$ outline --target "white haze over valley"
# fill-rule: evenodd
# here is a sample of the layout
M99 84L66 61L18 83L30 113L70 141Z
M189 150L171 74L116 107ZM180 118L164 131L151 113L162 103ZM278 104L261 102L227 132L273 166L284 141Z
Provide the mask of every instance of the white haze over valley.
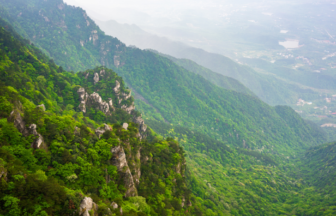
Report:
M122 24L133 24L139 27L146 32L168 38L175 41L179 41L194 47L202 48L208 51L229 56L233 58L236 52L241 54L242 51L280 48L279 42L286 41L286 34L291 32L291 30L307 26L299 26L301 21L307 18L307 14L303 14L300 10L304 11L306 6L329 4L336 4L336 0L323 0L319 1L305 0L296 0L292 1L284 0L256 0L252 1L242 0L232 1L234 0L171 0L146 0L142 1L130 0L119 1L101 0L65 0L66 3L84 8L93 19L97 21L104 21L113 20ZM154 48L152 47L143 47L142 44L134 44L142 48ZM317 10L312 16L321 16ZM300 39L298 35L290 39ZM331 24L329 32L334 28ZM123 42L128 43L125 39Z

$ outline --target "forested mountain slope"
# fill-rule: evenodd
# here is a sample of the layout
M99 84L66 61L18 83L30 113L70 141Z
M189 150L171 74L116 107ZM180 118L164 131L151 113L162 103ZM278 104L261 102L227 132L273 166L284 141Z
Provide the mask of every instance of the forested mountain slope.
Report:
M0 215L167 215L198 215L206 210L187 187L185 179L185 166L184 151L174 139L163 140L144 124L140 114L134 110L133 99L124 85L122 78L111 70L102 67L75 74L63 70L57 66L40 51L14 33L9 25L0 20L0 24L5 24L9 31L1 27L0 32L0 161Z
M51 55L57 63L69 69L76 70L85 69L99 64L103 64L110 68L115 69L136 92L147 102L156 109L158 113L147 112L148 117L167 121L173 124L180 124L207 133L215 139L227 140L230 145L240 146L251 149L265 149L270 152L276 153L283 152L289 155L293 148L301 149L308 146L323 142L322 135L313 138L310 126L306 124L291 110L301 124L299 128L299 133L293 133L286 123L273 108L263 103L259 99L235 92L224 90L215 86L200 76L190 72L163 57L148 51L127 47L117 39L105 35L86 14L82 9L65 5L62 1L51 1L33 0L28 2L15 0L13 1L2 1L2 5L7 9L2 10L1 15L11 22L21 32L25 32L33 43L39 45Z
M110 70L102 67L74 74L63 70L46 57L37 49L14 33L12 34L0 28L1 51L0 68L1 85L0 94L0 181L0 214L9 215L73 215L74 212L83 215L121 215L144 215L261 215L294 214L317 215L323 205L323 211L332 214L334 211L328 199L312 193L315 189L310 186L308 194L304 180L286 176L285 170L296 168L289 164L275 161L266 154L228 147L223 143L201 133L179 126L173 126L154 121L147 121L161 133L175 138L162 139L145 126L132 105L133 100L120 77ZM319 199L314 204L314 208L301 209L307 206L302 198L303 194L308 199ZM179 140L187 150L187 170L185 171L184 152L175 140ZM7 26L8 31L14 32L9 25L0 20L1 25ZM290 122L291 117L287 121L288 125L295 126L298 122Z
M290 171L297 169L296 155L310 146L323 142L324 134L302 119L291 108L281 106L273 108L262 102L258 98L217 87L197 74L188 71L163 57L152 52L126 47L119 41L103 34L80 9L66 6L59 1L29 1L28 10L22 10L22 16L25 12L37 15L27 27L12 20L23 36L28 30L36 31L45 28L56 28L56 32L47 30L43 31L43 38L31 42L44 47L53 56L60 49L72 49L77 41L80 46L73 57L61 58L70 65L71 61L80 66L74 59L87 63L84 57L77 57L85 51L90 52L97 62L101 60L121 74L142 100L135 101L147 124L164 137L174 137L162 140L149 129L139 135L137 131L142 130L144 122L138 118L139 112L134 111L133 100L120 77L109 69L101 67L77 73L67 72L45 57L31 57L28 52L19 52L19 48L10 49L8 45L2 45L4 65L10 65L9 60L15 63L9 68L4 67L2 79L6 84L15 87L18 93L35 103L29 106L23 103L22 117L35 116L29 110L28 115L24 115L26 109L30 108L37 113L38 118L28 118L23 120L37 125L37 131L46 141L50 154L56 154L48 161L55 170L54 159L58 164L67 163L68 153L63 153L66 148L70 154L77 154L101 172L99 176L106 177L106 170L101 160L105 147L110 148L116 139L120 138L120 145L124 149L131 174L137 179L139 167L136 151L142 146L144 159L151 164L141 163L141 172L140 183L136 188L139 195L146 198L147 205L143 205L145 199L119 199L118 205L125 205L130 215L133 209L137 214L158 215L186 214L197 215L267 215L292 214L317 215L322 207L334 211L330 204L326 205L326 198L318 195L314 208L302 209L305 200L300 198L304 195L307 185L304 180L294 178ZM105 203L106 209L115 198L101 196L104 192L105 184L102 180L99 184L92 182L73 187L81 187L84 195L92 194L95 203ZM51 24L53 15L61 11L70 23L63 22L68 26L78 18L82 21L75 35L68 34L64 27L56 27ZM45 120L54 115L47 112L53 112L67 121L75 121L59 124L79 127L85 124L80 140L66 136L67 132L76 131L70 127L57 127L60 121ZM174 140L179 140L188 153L184 156L187 162L186 180L183 179L183 153ZM100 130L105 129L104 122L113 127L113 133L108 135L103 134L100 140L105 139L106 145L98 142ZM11 95L4 100L3 109L8 116L15 104L9 100L15 96ZM116 188L120 190L112 195L134 194L133 187ZM44 103L47 109L45 117L40 114L35 105ZM67 183L72 173L67 173L58 179L69 187L72 183ZM79 38L88 32L90 36L82 48ZM8 197L1 203L8 206L12 202L16 205L20 201L8 201ZM38 15L39 9L43 6L48 15ZM129 121L129 129L125 132L121 124ZM53 139L57 139L57 145L52 148L48 147ZM68 46L51 45L59 42L69 43ZM80 172L75 169L76 177L82 182ZM3 22L4 29L10 30L10 26ZM67 36L57 38L58 31ZM15 40L9 35L6 43ZM27 172L41 174L29 168ZM124 180L117 177L116 185ZM42 66L48 64L51 72ZM20 1L20 7L28 2ZM174 188L175 182L175 175L178 188ZM13 126L5 138L12 133ZM307 199L312 198L311 194L307 194ZM19 160L27 160L19 155ZM131 121L141 124L135 126ZM87 175L96 176L95 172ZM29 53L40 53L33 50ZM54 56L56 62L61 61ZM27 144L26 149L31 150Z

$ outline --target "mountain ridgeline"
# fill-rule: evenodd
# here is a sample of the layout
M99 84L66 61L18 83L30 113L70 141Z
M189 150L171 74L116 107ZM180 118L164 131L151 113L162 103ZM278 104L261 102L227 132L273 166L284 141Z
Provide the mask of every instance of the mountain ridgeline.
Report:
M0 59L0 212L3 215L180 215L332 215L335 211L332 197L327 196L328 190L335 191L331 181L326 181L327 188L317 183L319 178L327 178L333 167L321 168L325 163L332 164L332 143L326 147L317 145L326 142L326 134L312 123L304 120L293 110L286 106L271 107L263 102L236 80L216 74L188 60L181 60L150 51L127 46L115 38L105 35L81 8L66 5L62 0L16 0L8 1L0 0ZM311 173L318 169L322 175L317 177ZM321 160L327 153L328 161Z

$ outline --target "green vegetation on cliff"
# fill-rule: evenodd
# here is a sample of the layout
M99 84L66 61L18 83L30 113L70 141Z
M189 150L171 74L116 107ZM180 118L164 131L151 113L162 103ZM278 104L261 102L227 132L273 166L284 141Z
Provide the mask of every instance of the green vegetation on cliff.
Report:
M129 112L124 108L132 105L134 98L121 98L128 93L121 78L111 70L102 67L75 74L64 70L56 65L37 49L24 40L1 27L0 32L0 99L0 215L71 215L75 214L108 215L130 215L193 215L197 212L203 212L201 204L187 187L185 179L185 166L184 151L174 139L162 139L149 129L144 129L142 123L133 123L134 118L139 119L139 113L133 110ZM80 111L80 87L85 89L90 95L86 102L87 113ZM113 106L108 112L100 107L107 98L112 98ZM89 103L94 91L100 92L102 99ZM115 91L107 91L106 86L110 87L111 81L116 88L117 80L121 86ZM93 75L100 73L100 81L94 85ZM86 200L93 200L94 204L83 202ZM7 25L8 30L12 31L11 27Z

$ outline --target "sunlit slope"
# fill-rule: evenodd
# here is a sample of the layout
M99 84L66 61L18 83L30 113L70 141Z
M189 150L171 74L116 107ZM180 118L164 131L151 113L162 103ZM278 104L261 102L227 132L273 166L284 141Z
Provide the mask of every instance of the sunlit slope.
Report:
M82 9L68 6L59 1L47 2L39 0L29 2L29 10L24 10L28 3L16 0L1 2L11 14L23 13L19 16L10 16L3 11L2 14L22 31L26 32L32 42L46 50L55 60L59 64L68 69L77 70L93 66L97 64L103 64L116 70L135 91L154 107L165 120L173 124L179 124L199 130L217 139L226 140L231 144L252 149L265 149L270 152L285 152L292 155L292 149L299 149L324 142L321 133L314 137L310 126L301 121L296 132L292 131L274 109L257 98L240 93L219 88L199 75L188 71L165 58L149 51L145 51L135 48L127 47L117 39L104 34L85 13ZM290 109L295 118L301 119Z

